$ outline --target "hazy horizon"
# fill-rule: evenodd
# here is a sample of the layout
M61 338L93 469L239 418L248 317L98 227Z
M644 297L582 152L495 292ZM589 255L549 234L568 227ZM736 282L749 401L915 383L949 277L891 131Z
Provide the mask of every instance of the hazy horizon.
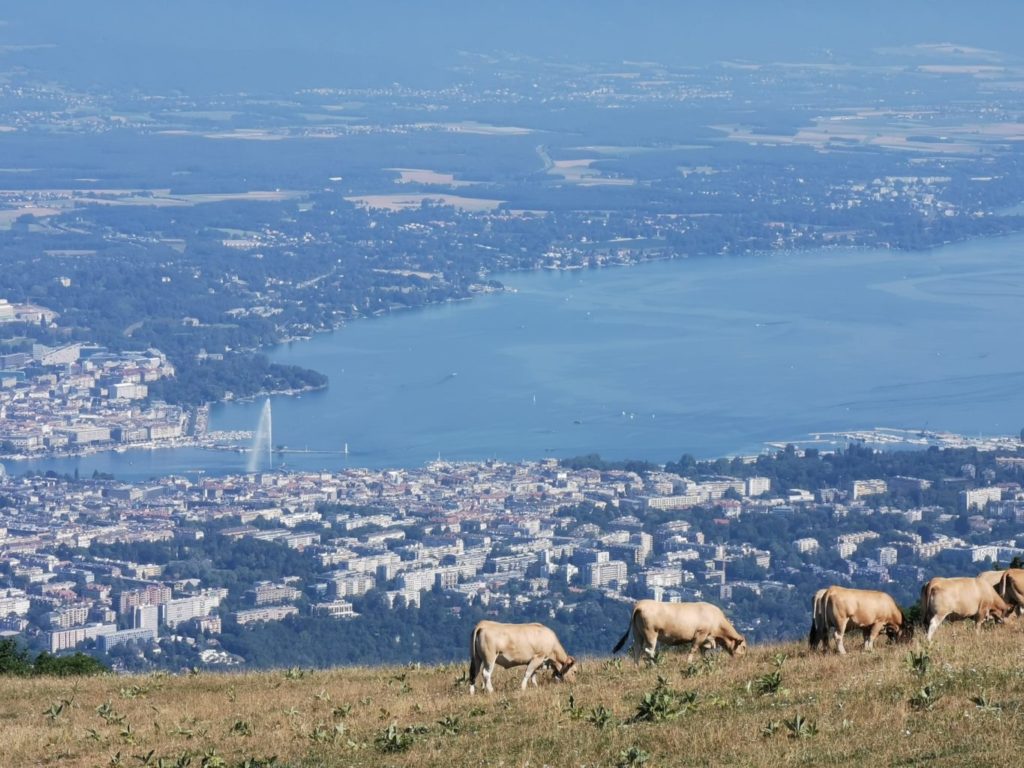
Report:
M1017 57L1020 46L1018 30L1024 27L1024 5L1002 1L973 7L951 2L868 3L838 6L800 2L780 8L752 2L643 3L568 2L553 8L536 1L506 5L459 2L366 4L314 2L297 7L265 3L204 3L188 0L171 5L117 1L95 5L62 1L6 9L0 15L0 66L15 64L80 87L109 86L206 91L231 88L264 89L346 85L435 84L458 78L453 68L466 63L465 54L506 53L572 62L657 61L669 66L700 66L723 60L844 62L869 59L874 51L931 43L951 43Z

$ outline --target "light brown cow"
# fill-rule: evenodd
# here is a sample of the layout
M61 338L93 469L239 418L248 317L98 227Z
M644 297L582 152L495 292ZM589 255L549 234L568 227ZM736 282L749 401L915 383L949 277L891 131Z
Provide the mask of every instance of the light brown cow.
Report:
M910 642L914 630L892 597L885 592L832 586L828 588L820 602L821 621L824 625L824 650L828 650L830 633L835 640L838 654L846 655L844 636L848 627L860 628L864 635L864 651L872 652L876 638L884 631L892 639L901 643Z
M521 624L509 624L483 620L476 625L471 636L471 660L469 672L470 693L475 694L477 676L482 672L486 691L493 692L491 678L496 664L504 668L526 665L527 669L520 688L525 689L530 681L537 686L536 673L542 665L552 668L556 680L572 679L576 674L575 659L567 654L554 632L549 628L539 623Z
M653 661L659 640L667 645L692 644L686 661L691 661L697 649L710 650L717 645L723 647L732 655L742 655L747 650L744 636L737 632L719 607L706 603L667 603L651 600L641 600L635 604L631 615L630 626L611 652L616 653L623 647L631 632L633 636L632 652L634 660L638 665L644 654Z
M1000 596L1014 609L1011 615L1018 616L1024 613L1024 569L1006 569L1002 570L988 570L980 572L977 577L982 579L992 586ZM1009 580L1004 582L1004 577L1011 573Z
M996 587L998 594L1013 609L1013 613L1018 616L1024 613L1024 569L1018 568L1012 568L1004 571Z
M959 619L974 618L976 625L976 631L980 631L981 624L991 617L1001 622L1012 610L996 591L983 577L966 577L950 578L934 577L923 586L921 594L921 609L924 622L927 627L927 638L930 642L943 620L948 617Z
M827 627L823 610L824 604L824 598L828 588L824 588L817 590L812 600L812 623L808 639L811 650L822 650L823 652L828 650L828 644Z

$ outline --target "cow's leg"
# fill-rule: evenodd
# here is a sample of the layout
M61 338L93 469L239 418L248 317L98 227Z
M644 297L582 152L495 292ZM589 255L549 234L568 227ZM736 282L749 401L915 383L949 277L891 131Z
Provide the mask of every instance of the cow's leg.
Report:
M656 655L658 637L657 633L645 633L640 644L642 653L649 661L653 662Z
M544 663L544 657L540 656L534 656L529 663L527 667L526 673L521 684L521 689L525 691L530 680L535 674L540 665Z
M494 689L492 683L492 676L495 664L494 660L485 661L482 668L482 672L486 693L493 693Z
M927 641L931 641L938 628L947 615L944 614L934 614L928 623L928 628L926 636Z
M841 655L846 655L846 651L844 643L844 638L846 626L847 623L844 621L835 627L834 633L834 637L837 647L837 652Z
M699 648L703 650L702 646L706 643L710 635L710 632L703 631L698 631L695 635L687 657L687 663L691 663L696 652Z
M870 652L874 650L874 642L886 626L884 622L876 623L867 629L864 650Z
M537 673L541 671L546 666L550 666L546 659L545 662L541 664L541 666L536 669L533 674L529 676L529 682L533 683L535 688L541 688L540 683L537 682ZM552 667L553 670L558 668Z

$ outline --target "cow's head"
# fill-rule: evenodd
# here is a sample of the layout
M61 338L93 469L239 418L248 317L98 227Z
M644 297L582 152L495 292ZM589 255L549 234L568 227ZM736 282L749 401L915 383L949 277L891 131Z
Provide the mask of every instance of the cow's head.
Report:
M569 656L561 666L554 664L554 679L559 682L573 682L577 673L578 667L574 658Z
M1014 607L1007 604L1000 599L999 602L991 606L988 611L987 617L995 620L995 622L1000 624L1005 623L1006 618L1010 616L1014 611Z
M900 614L900 625L890 624L885 625L885 633L891 642L899 644L906 644L912 641L914 634L914 627L913 622L907 620L905 615L901 609Z
M724 641L724 646L729 653L734 656L746 654L747 646L744 636L739 636L738 639L728 639Z
M899 644L908 644L913 640L914 634L914 627L912 622L905 622L899 627L889 625L886 629L886 633L891 642Z

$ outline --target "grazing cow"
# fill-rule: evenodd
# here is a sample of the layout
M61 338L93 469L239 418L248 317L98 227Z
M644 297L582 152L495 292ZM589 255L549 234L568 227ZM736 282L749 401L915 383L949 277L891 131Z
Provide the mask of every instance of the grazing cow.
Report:
M883 630L891 639L901 643L909 642L913 636L913 629L892 597L885 592L832 586L828 588L820 602L821 621L824 625L824 650L828 650L830 633L835 640L838 654L846 655L844 637L847 627L861 628L864 636L864 651L872 651L876 639ZM816 623L820 620L816 614Z
M941 578L935 576L923 586L921 594L921 605L923 620L927 628L927 640L931 640L939 626L947 616L957 619L974 618L976 625L976 631L980 631L981 624L991 617L1000 623L1012 610L996 591L984 578L978 577Z
M504 668L526 665L527 669L521 686L524 691L530 681L537 686L536 673L543 665L552 669L556 680L572 679L576 674L575 659L567 654L554 632L549 628L539 623L521 624L508 624L485 620L479 622L474 629L471 638L471 660L469 672L470 693L474 695L477 676L482 672L487 693L493 692L491 678L496 664Z
M1024 613L1024 569L988 570L980 572L977 577L985 581L992 586L1003 599L1014 609L1011 615L1018 616Z
M659 640L667 645L692 644L686 661L691 661L697 649L709 650L718 645L725 648L732 655L742 655L747 650L744 636L737 632L719 607L706 603L667 603L651 600L641 600L636 603L631 614L630 626L611 652L616 653L623 647L631 632L633 636L632 652L635 663L639 664L643 654L653 660Z
M1004 570L996 588L999 595L1012 609L1014 614L1018 616L1024 613L1024 569L1018 568Z
M823 610L824 604L824 598L828 588L822 588L816 592L812 601L812 622L808 640L811 650L818 650L827 651L828 647L827 629Z

